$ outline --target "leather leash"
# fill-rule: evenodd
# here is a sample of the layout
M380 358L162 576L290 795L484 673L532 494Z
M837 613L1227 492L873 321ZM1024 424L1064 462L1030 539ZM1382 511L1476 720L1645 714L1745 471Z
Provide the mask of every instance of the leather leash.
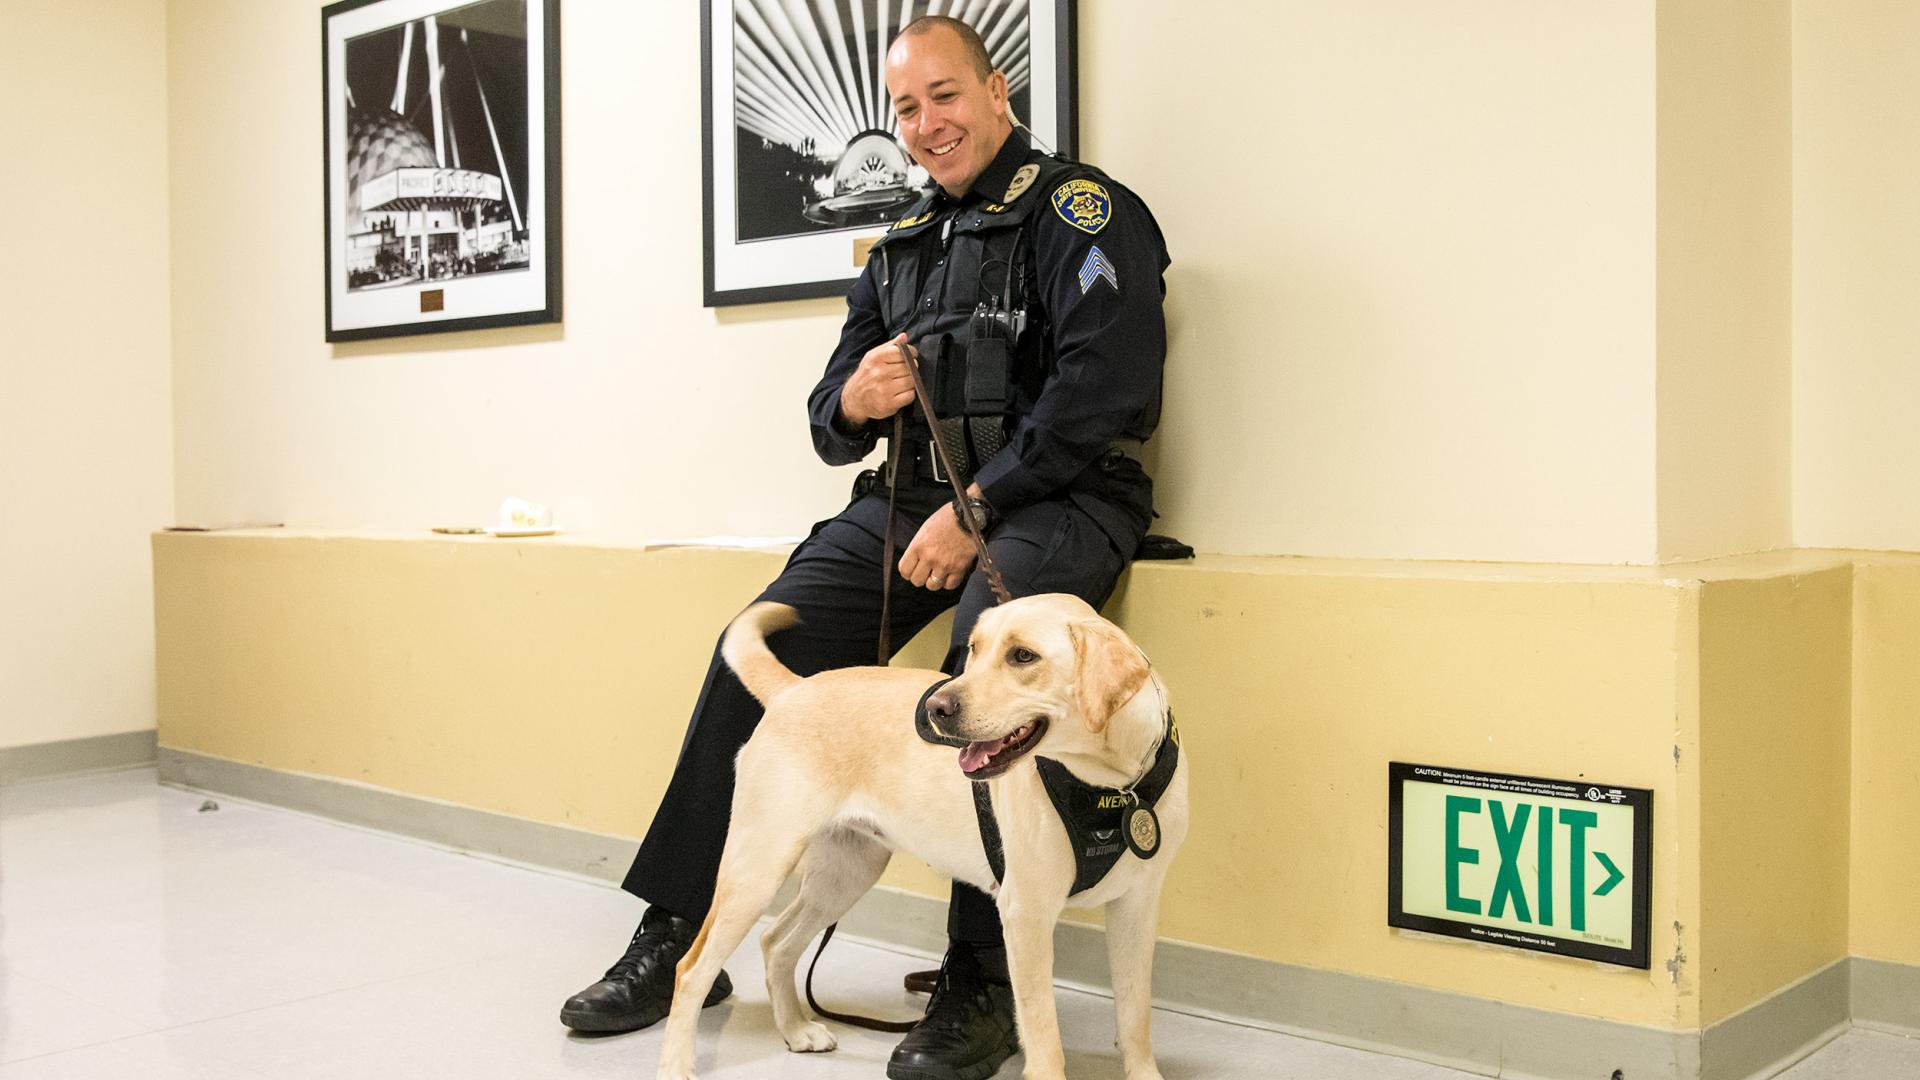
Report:
M953 465L944 441L940 436L941 424L914 358L904 342L898 348L912 380L916 396L927 418L932 434L930 444L955 493L955 512L973 542L979 563L998 604L1012 599L1002 577L991 558L985 539L970 514L960 515L958 507L966 502L965 490ZM878 666L886 666L890 660L890 585L895 572L894 513L904 438L904 416L896 411L888 458L888 507L884 539L881 625L878 640ZM805 993L809 1006L821 1017L865 1029L890 1033L902 1033L912 1030L919 1021L888 1021L830 1010L818 1003L813 990L813 976L820 957L837 929L837 921L825 930L810 963L805 980ZM938 970L909 973L904 980L907 991L930 994L938 983Z
M907 1021L886 1021L855 1014L840 1013L826 1008L817 1001L812 986L814 969L817 965L821 954L837 929L837 923L829 926L823 934L807 972L805 989L808 1005L821 1017L864 1029L890 1033L905 1033L917 1026L918 1019Z
M934 408L913 356L903 342L899 347L902 358L912 379L916 395L927 417L930 428L934 435L930 442L955 494L956 504L955 509L956 517L960 517L959 508L966 500L965 490L953 466L943 439L938 434L941 430L941 421ZM973 515L967 513L962 520L962 524L973 541L980 564L986 574L997 603L1007 602L1011 596L998 570L993 563L984 537L973 521Z
M1010 601L1011 595L991 558L984 536L976 527L971 514L959 515L958 506L965 503L966 496L943 439L939 435L941 424L914 358L904 342L897 346L911 378L917 399L927 417L931 432L930 445L955 494L955 512L975 546L977 556L997 603ZM888 509L884 539L881 625L879 631L877 663L885 667L891 659L890 638L890 598L895 554L894 517L901 458L905 440L903 415L896 411L888 458Z

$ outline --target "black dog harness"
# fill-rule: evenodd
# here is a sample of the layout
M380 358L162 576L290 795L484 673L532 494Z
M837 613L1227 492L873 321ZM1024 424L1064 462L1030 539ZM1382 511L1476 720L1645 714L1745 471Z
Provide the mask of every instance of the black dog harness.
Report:
M1041 780L1063 824L1074 855L1077 875L1069 895L1076 895L1098 885L1129 849L1142 860L1153 858L1160 846L1159 823L1153 809L1172 781L1179 759L1179 734L1172 710L1167 711L1167 727L1147 772L1128 789L1102 788L1077 778L1061 762L1043 757L1034 758ZM972 781L973 804L985 852L996 883L1004 882L1004 848L991 804L987 781ZM968 742L936 732L926 714L926 701L951 679L936 683L923 694L915 713L916 731L925 742L964 748Z

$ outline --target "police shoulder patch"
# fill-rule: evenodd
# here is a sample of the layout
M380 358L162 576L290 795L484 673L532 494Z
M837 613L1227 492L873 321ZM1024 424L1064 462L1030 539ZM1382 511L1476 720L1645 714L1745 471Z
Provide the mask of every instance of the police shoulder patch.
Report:
M1105 187L1091 180L1082 178L1067 181L1055 189L1051 198L1055 210L1063 220L1089 234L1098 234L1108 222L1111 212L1111 199Z

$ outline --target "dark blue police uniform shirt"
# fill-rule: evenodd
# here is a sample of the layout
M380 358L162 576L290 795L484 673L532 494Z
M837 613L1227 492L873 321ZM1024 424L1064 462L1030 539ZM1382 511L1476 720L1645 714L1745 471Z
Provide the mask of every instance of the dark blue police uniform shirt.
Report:
M884 297L879 258L873 258L853 285L841 338L807 404L815 449L828 465L863 460L892 421L872 421L851 437L836 427L841 389L867 352L904 330L913 342L943 330L962 333L977 300L1003 288L1006 268L946 259L951 233L1021 223L1030 246L1028 281L1029 324L1040 356L1017 360L1025 375L1009 409L1008 446L982 466L975 477L988 503L1001 515L1068 490L1095 490L1123 506L1140 534L1151 512L1150 480L1134 465L1089 485L1089 471L1115 441L1147 439L1158 422L1166 345L1163 272L1170 262L1160 230L1143 201L1096 169L1034 150L1022 131L1015 130L971 189L957 200L935 187L884 238L896 276L919 275ZM1027 164L1038 168L1037 179L1011 199L1012 188Z

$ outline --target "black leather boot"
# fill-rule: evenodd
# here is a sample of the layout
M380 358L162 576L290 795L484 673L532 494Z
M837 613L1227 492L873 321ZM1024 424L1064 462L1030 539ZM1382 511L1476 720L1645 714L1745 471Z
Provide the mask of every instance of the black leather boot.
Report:
M1012 991L1009 983L1004 947L952 942L925 1016L892 1053L886 1074L892 1080L982 1080L993 1075L1006 1059L1018 1051Z
M624 955L606 973L603 979L565 1001L561 1014L562 1023L573 1030L590 1033L620 1033L646 1028L664 1018L670 1010L676 979L676 966L692 944L697 929L692 923L657 906L649 906ZM720 972L702 1007L713 1006L731 995L732 985L725 971Z

